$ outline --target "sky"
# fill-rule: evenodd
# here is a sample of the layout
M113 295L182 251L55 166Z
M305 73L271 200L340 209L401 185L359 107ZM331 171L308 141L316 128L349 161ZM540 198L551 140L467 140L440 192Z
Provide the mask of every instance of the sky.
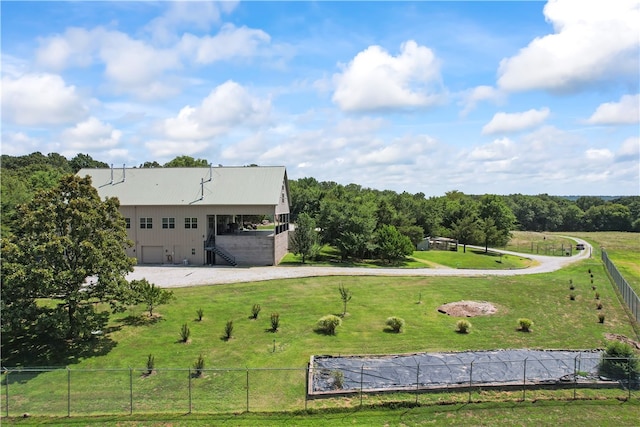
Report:
M16 156L36 152L61 154L70 159L80 152L118 167L135 167L152 160L162 164L183 154L222 166L285 165L290 180L306 177L376 189L439 196L455 190L471 194L640 195L640 3L636 0L597 1L552 0L544 1L448 1L436 2L222 1L1 2L1 153Z

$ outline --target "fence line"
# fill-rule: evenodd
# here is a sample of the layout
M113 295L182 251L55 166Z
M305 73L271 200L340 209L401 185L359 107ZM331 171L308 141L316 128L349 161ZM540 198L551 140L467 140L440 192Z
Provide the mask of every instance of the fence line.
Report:
M606 268L620 292L624 300L635 318L636 322L640 322L640 299L638 296L618 270L614 264L609 258L605 250L601 249L601 257Z
M638 391L639 378L626 373L627 359L620 360L624 374L617 380L604 380L598 372L598 367L607 358L577 358L553 360L564 368L564 374L551 380L543 375L545 361L536 359L489 361L476 360L463 364L452 361L447 364L420 364L404 367L393 363L371 367L360 366L356 369L329 370L311 366L300 368L233 368L201 369L157 369L150 372L145 368L92 369L50 368L2 368L1 416L19 416L26 413L45 416L115 415L154 413L226 413L307 410L309 405L319 408L344 406L340 401L325 399L346 396L358 397L362 407L364 396L374 394L382 398L419 404L419 397L430 392L449 392L449 397L438 396L438 403L445 399L474 401L510 399L504 396L487 396L481 390L503 389L521 393L521 400L527 400L527 390L550 389L553 397L567 400L579 398L577 390L606 388L622 390L624 399L640 398ZM434 378L443 368L451 372L449 383L434 382ZM324 380L324 388L317 386ZM573 388L573 395L566 393Z

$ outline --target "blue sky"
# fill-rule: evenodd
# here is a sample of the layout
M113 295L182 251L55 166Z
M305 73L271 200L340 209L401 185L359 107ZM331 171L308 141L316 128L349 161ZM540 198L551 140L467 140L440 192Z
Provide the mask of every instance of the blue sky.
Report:
M640 195L640 6L636 0L598 1L558 0L546 2L427 2L327 2L323 1L185 2L14 2L2 1L2 153L12 155L57 152L70 158L80 152L114 165L138 166L146 161L166 162L181 154L206 159L215 165L285 165L291 179L310 176L319 180L437 196L453 190L475 194Z

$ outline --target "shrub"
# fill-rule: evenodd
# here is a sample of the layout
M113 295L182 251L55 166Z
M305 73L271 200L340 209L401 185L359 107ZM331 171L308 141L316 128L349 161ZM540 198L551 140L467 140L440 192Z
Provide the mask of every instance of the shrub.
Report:
M260 311L261 311L261 306L258 304L254 304L252 307L252 311L251 318L253 319L257 319Z
M393 316L386 319L386 324L394 333L398 333L401 332L402 328L404 327L405 323L404 319L397 317Z
M319 319L317 323L317 329L329 335L335 335L336 328L341 325L342 321L338 316L332 315L326 315Z
M205 366L205 362L203 357L201 353L198 358L194 364L195 373L194 376L199 377L201 377L203 373L203 370Z
M279 318L279 313L275 312L276 313L272 313L270 318L271 326L271 331L276 333L279 328L280 321Z
M469 332L469 330L471 327L471 323L464 319L462 319L457 321L456 326L456 331L459 333L465 334Z
M604 323L605 318L605 314L603 313L599 313L598 315L599 323Z
M181 341L181 342L186 343L189 341L190 335L191 333L189 328L187 324L186 323L182 325L180 333Z
M600 299L600 295L597 291L595 294L595 299L598 300Z
M519 329L524 332L530 332L532 325L533 327L533 323L530 319L526 318L519 318L518 321Z
M597 310L601 310L603 308L603 304L600 302L598 302L596 306Z
M625 379L629 377L634 377L640 375L640 361L634 353L633 348L629 344L618 341L610 341L607 345L602 357L599 371L603 375L613 379Z
M203 315L203 311L201 308L197 310L197 317L198 321L202 321Z
M575 294L571 293L569 296L570 301L571 300L575 300L576 297Z
M149 353L146 365L147 369L147 375L151 375L153 373L155 366L155 359L153 355Z
M225 326L223 338L226 340L227 340L231 339L233 330L233 322L232 320L228 320Z

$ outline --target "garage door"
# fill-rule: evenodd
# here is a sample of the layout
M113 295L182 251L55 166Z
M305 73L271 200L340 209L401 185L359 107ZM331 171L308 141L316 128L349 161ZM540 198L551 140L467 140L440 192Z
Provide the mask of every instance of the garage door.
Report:
M159 264L163 263L163 246L142 246L142 264Z

